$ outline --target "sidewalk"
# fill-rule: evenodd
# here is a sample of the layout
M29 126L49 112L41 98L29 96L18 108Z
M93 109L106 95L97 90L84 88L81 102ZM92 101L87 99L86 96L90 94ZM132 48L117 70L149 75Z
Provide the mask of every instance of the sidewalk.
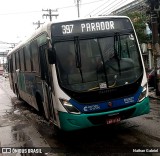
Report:
M152 89L153 90L149 90L149 94L148 92L150 98L152 98L160 100L160 96L158 96L156 95L156 91Z

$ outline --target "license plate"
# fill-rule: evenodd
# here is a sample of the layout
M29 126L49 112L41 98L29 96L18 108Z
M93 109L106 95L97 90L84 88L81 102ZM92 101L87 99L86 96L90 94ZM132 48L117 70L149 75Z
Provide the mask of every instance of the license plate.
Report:
M116 123L121 121L121 118L119 117L115 117L113 118L114 117L107 119L106 122L107 124L111 124Z

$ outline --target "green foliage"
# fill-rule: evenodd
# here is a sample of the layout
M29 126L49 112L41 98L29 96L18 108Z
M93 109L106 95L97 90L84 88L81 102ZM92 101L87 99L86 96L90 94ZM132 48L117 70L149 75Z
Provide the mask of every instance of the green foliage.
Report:
M128 13L127 16L130 17L130 18L133 23L135 30L137 34L138 39L140 43L144 43L148 41L149 39L145 32L146 28L145 22L146 23L148 18L145 13L137 12L131 12L133 13Z

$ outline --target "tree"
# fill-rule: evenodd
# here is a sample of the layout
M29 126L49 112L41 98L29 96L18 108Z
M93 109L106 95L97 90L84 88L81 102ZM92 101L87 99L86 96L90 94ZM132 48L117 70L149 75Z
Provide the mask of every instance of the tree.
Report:
M148 42L149 39L148 36L145 31L146 31L146 25L148 18L148 16L143 13L139 12L131 12L133 13L128 13L127 16L130 17L130 18L133 23L135 30L137 34L138 39L140 43L144 43Z

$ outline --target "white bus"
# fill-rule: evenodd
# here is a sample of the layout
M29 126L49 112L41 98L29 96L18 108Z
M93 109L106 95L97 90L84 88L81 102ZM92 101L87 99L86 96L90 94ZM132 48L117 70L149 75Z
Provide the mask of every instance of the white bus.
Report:
M82 19L71 21L52 23L48 23L40 28L28 39L22 42L9 53L8 57L10 86L18 98L22 99L39 111L49 120L51 120L58 128L66 131L70 131L90 127L115 123L122 120L149 113L149 104L147 80L143 61L139 45L135 31L129 18L124 16L111 16L107 17Z

